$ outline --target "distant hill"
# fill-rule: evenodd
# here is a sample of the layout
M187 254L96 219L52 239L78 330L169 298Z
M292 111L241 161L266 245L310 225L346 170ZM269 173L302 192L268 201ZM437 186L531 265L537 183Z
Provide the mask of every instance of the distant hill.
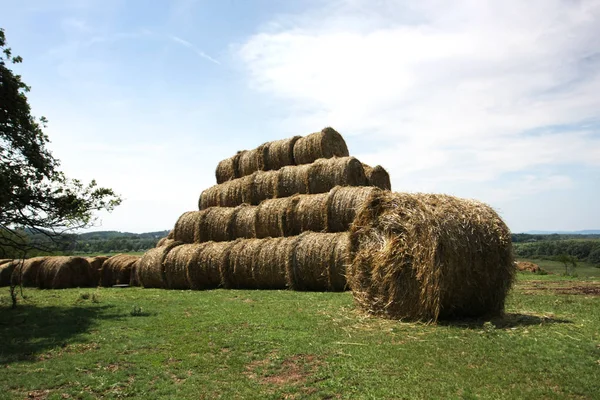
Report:
M535 235L546 235L553 234L574 235L600 235L600 230L591 230L569 231L543 231L534 230L525 232L524 233Z
M79 239L88 240L101 239L124 238L144 238L159 239L168 235L169 230L163 230L165 231L148 232L139 234L135 233L115 231L102 231L82 233L76 235Z

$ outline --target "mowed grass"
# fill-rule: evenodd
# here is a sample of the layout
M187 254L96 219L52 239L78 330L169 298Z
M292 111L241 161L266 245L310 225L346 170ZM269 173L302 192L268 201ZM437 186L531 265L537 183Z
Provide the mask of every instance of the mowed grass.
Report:
M170 398L189 399L236 398L379 399L414 398L481 399L598 398L600 391L600 283L593 281L555 279L522 274L508 301L507 315L501 319L428 324L384 320L366 316L354 308L351 293L308 293L285 291L171 291L134 288L114 289L24 290L28 298L15 311L8 308L8 296L3 294L0 312L0 398Z
M559 275L565 275L565 267L563 263L557 261L540 259L520 259L519 257L518 261L526 261L531 262L538 265L542 268L549 273ZM586 262L582 262L578 261L577 266L574 270L574 275L579 278L587 278L600 279L600 268L592 264Z

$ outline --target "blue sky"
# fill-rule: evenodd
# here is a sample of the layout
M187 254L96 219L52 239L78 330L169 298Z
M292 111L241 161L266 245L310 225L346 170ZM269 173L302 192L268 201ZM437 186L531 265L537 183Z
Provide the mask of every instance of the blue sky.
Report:
M494 207L514 232L533 230L574 230L600 228L600 211L596 205L600 192L600 21L600 2L543 0L491 2L460 0L455 2L372 0L301 1L182 0L176 1L0 0L0 23L14 52L25 59L15 69L32 88L29 97L34 114L48 117L51 148L67 175L114 188L126 201L111 214L101 213L102 224L93 229L140 232L170 229L183 212L195 209L200 192L215 183L214 170L219 160L269 140L306 134L331 125L345 136L351 154L369 164L380 164L390 171L394 191L444 193L481 200Z

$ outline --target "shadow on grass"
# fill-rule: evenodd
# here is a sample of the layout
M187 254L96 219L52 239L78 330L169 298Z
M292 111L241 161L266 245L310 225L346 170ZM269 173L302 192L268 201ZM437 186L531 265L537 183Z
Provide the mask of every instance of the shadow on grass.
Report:
M559 324L572 323L571 320L556 318L549 316L539 316L530 314L514 313L506 313L502 316L500 316L485 318L453 320L439 320L438 325L462 327L473 329L480 329L487 323L492 323L495 327L500 329L526 326L550 324Z
M16 309L0 308L0 366L18 361L36 360L39 354L54 348L65 348L69 346L73 347L76 336L89 332L96 325L98 320L123 319L123 315L111 312L112 306L108 305L84 307L72 306L65 307L55 306L44 307L28 305L21 305Z

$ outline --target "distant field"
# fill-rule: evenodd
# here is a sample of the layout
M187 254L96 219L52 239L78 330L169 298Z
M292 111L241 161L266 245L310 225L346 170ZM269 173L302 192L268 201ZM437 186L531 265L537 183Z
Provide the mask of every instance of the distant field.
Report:
M550 273L559 275L564 274L565 271L564 264L559 262L550 260L532 259L524 259L518 258L519 261L528 261L537 264L545 270ZM584 278L596 278L600 279L600 268L594 266L594 265L584 262L577 262L577 266L575 269L575 273L577 277Z
M135 288L123 289L75 289L48 291L25 289L28 299L15 310L9 310L7 288L2 289L0 300L0 388L0 398L141 398L172 398L193 399L233 398L384 399L388 398L513 399L565 398L594 399L600 391L600 282L568 279L555 275L519 274L518 284L509 297L506 317L501 319L455 322L432 325L385 320L366 316L354 309L351 294L232 290L194 291L171 291Z

